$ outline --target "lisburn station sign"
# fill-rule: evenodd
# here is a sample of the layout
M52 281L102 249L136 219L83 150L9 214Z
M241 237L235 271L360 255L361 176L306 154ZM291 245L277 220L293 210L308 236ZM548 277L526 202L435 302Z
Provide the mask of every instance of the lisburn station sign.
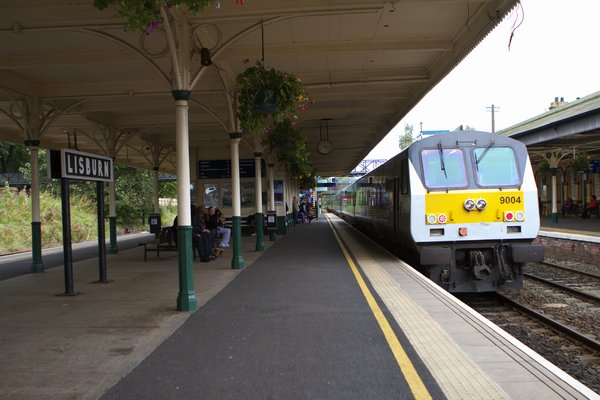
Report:
M50 178L61 180L62 223L63 231L63 243L65 286L64 296L73 296L77 294L74 289L73 280L73 264L71 237L71 227L69 183L70 179L96 181L97 190L96 197L98 221L99 278L98 283L108 283L106 267L106 258L104 216L104 182L111 182L114 178L113 160L110 158L70 149L50 150L49 165ZM116 229L111 237L111 245L113 236L116 240ZM116 224L111 224L111 230L116 228Z
M111 182L114 178L113 160L111 158L69 149L60 149L60 159L58 156L59 151L51 151L51 174L52 178L66 178L83 180Z
M107 181L109 182L113 180L113 163L111 158L96 155L67 149L61 149L61 156L62 176L65 178L99 181Z

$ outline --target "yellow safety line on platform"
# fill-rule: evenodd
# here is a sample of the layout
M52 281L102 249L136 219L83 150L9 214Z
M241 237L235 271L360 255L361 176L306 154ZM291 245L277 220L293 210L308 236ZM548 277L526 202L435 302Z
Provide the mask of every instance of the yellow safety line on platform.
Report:
M335 237L336 238L361 290L385 337L398 365L406 380L414 397L419 400L432 399L431 395L421 379L410 359L404 350L391 326L368 287L357 268L336 230L328 217L327 217Z

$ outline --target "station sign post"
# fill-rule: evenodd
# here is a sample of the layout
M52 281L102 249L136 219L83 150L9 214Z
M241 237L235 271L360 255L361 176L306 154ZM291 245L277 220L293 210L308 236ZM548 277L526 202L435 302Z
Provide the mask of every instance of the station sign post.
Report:
M112 158L86 153L71 149L61 149L60 151L50 150L49 166L50 178L61 179L61 196L62 214L65 291L63 295L68 296L73 296L77 294L74 289L73 277L71 231L70 200L69 183L71 179L93 181L97 182L98 243L99 257L99 283L108 283L106 268L106 252L104 218L104 182L111 182L114 178L114 170Z

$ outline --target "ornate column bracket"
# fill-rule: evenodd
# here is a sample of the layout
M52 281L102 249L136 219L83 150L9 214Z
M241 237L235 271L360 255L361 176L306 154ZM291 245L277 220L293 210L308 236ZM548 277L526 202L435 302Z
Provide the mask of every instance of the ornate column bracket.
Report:
M34 140L28 139L24 141L24 145L29 148L35 147L39 147L40 143L40 140Z
M563 149L555 149L555 150L544 152L535 152L534 154L541 156L544 160L548 162L549 166L549 170L551 175L551 198L552 222L558 222L557 187L557 172L559 165L560 161L565 158L568 153Z

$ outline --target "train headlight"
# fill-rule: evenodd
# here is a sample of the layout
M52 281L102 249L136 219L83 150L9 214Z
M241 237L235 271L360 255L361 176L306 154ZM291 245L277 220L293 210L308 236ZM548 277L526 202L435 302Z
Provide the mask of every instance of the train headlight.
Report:
M484 199L480 198L481 199L478 199L476 203L476 207L479 211L483 211L487 206L487 202Z
M447 221L447 216L444 214L439 214L437 218L437 222L440 224L445 224Z
M468 211L472 211L475 207L476 206L474 201L472 199L468 199L464 201L464 208Z
M430 224L435 224L437 222L437 218L435 214L429 214L427 217L427 223Z
M507 211L504 213L504 217L505 221L511 222L514 221L515 217L515 214L511 211Z
M517 211L515 214L515 219L519 222L520 222L524 221L525 215L523 211Z

